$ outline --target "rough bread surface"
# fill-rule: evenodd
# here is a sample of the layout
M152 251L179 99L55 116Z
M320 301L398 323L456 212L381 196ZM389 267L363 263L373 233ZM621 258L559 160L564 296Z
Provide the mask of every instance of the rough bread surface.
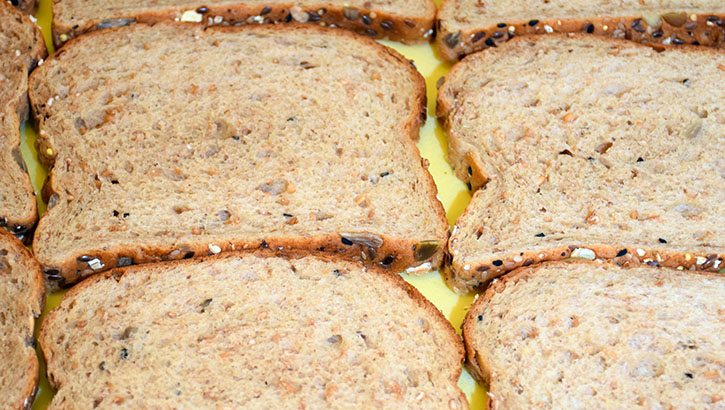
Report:
M501 0L444 0L437 17L438 30L436 42L441 55L445 58L451 60L472 52L499 45L513 37L529 34L566 33L586 33L653 44L676 45L684 44L722 46L725 42L725 3L721 0L699 0L693 1L673 0L644 1L640 0L595 1L550 0L533 2Z
M38 380L38 362L34 346L34 320L41 313L45 295L45 288L39 266L30 253L18 240L8 233L0 230L0 358L0 387L2 407L6 409L18 409L31 408Z
M49 211L43 216L34 239L34 250L49 277L71 283L86 275L117 266L160 260L178 259L246 248L303 249L337 253L398 272L414 265L427 270L439 266L448 232L443 209L436 197L436 188L415 146L425 99L423 79L406 59L374 41L343 30L308 26L270 25L204 29L195 25L160 24L153 27L139 25L96 32L75 40L36 70L31 78L31 100L40 125L39 151L42 159L56 163L51 170Z
M53 4L54 19L53 24L54 41L58 45L80 34L98 29L141 23L154 23L162 21L180 21L199 22L208 26L293 22L342 27L371 37L405 41L428 41L432 36L436 6L433 0L311 0L292 2L281 0L254 0L241 2L237 0L163 0L150 2L142 0L107 0L95 2L91 8L84 0L55 0Z
M36 0L8 0L8 3L29 14L33 14L36 10L38 5Z
M709 48L671 49L660 53L635 43L589 36L550 35L516 39L497 49L490 49L467 58L453 68L440 91L438 113L447 119L451 160L458 176L479 189L454 228L449 245L455 287L466 290L516 267L570 257L615 259L621 264L651 264L683 269L722 270L725 251L725 122L723 79L725 75L725 54Z
M463 331L470 367L477 376L489 385L489 407L493 409L534 409L561 408L572 409L670 408L724 409L725 389L725 308L722 297L725 286L725 275L689 272L650 267L625 268L593 262L557 262L517 270L494 282L474 304L464 320Z
M0 87L0 228L5 228L18 236L21 240L29 240L32 229L37 219L37 207L32 185L26 171L26 167L20 151L20 122L27 118L28 112L27 90L28 86L28 73L46 53L45 46L39 29L29 18L5 1L0 1Z
M49 408L88 408L115 405L127 408L149 407L234 408L396 408L467 409L467 400L456 384L461 371L464 347L452 327L435 307L399 277L352 262L311 256L294 258L248 254L229 254L204 259L118 269L90 278L73 288L44 320L39 339L48 363L48 378L58 391Z

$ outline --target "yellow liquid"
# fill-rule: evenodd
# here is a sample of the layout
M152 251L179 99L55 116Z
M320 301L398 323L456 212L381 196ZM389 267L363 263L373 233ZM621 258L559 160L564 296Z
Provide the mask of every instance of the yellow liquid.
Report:
M422 156L430 162L429 170L433 177L438 189L440 199L446 211L448 221L451 225L463 211L470 199L470 195L463 183L454 176L451 168L446 159L448 150L446 134L435 117L435 106L437 94L436 84L439 78L446 75L452 65L437 58L432 45L424 44L409 46L387 40L380 43L395 49L413 62L426 81L428 105L428 115L427 120L420 133L420 140L417 144ZM413 285L443 313L460 335L460 325L473 300L473 295L460 296L451 291L444 283L441 273L434 271L420 276L402 275L404 279ZM39 195L48 171L38 163L34 143L37 135L30 122L21 126L21 150L26 162L37 195L40 213L44 212L46 207ZM480 409L485 407L487 397L485 389L474 381L464 368L458 383L459 387L465 392L472 409ZM52 399L54 392L47 382L42 354L38 346L38 356L40 360L40 383L33 409L45 409ZM36 17L43 33L49 52L53 51L50 28L52 16L51 11L51 0L41 0ZM36 336L43 318L47 312L58 305L64 292L49 294L43 315L36 321Z

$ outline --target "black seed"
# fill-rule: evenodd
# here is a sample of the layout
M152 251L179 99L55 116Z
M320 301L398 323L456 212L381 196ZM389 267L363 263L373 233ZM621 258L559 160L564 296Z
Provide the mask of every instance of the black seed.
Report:
M388 255L383 259L382 264L385 265L389 265L393 263L395 258L394 257L393 255Z
M333 272L334 276L339 277L341 274L339 270L337 269L333 270Z
M319 21L321 17L320 16L318 13L314 12L309 12L308 15L308 21L312 21L313 22L315 21Z
M654 38L658 38L663 36L663 32L660 30L658 30L654 32L653 31L652 36Z
M661 243L666 244L667 242L665 239L661 238L660 238L657 240Z
M195 252L193 251L189 251L187 252L186 252L183 258L183 259L187 259L192 258L195 254Z
M594 25L590 23L589 23L587 27L586 28L586 32L590 34L594 32Z
M385 20L380 22L380 25L384 30L389 31L393 30L394 26L391 20Z
M697 46L701 45L700 44L698 41L694 41L690 44Z
M529 27L530 26L532 26L532 27L537 25L538 23L539 25L539 20L535 19L533 19L528 22Z
M380 174L380 177L385 177L391 174L389 173L391 172L384 172Z
M293 216L292 214L284 213L283 212L283 216L287 218L292 218Z
M119 212L115 210L113 212L113 216L116 217L120 216L119 215Z
M689 373L685 373L685 376L688 378L693 379L693 374L688 372Z
M292 15L290 14L288 14L285 19L285 22L290 22L292 19Z
M637 162L642 162L645 160L641 157L638 157L637 160Z
M444 41L446 45L450 48L455 48L458 44L461 35L461 31L459 31L455 33L449 33L444 37Z
M63 278L60 274L60 270L59 269L51 268L45 268L43 272L45 276L49 279L54 280L59 280Z
M269 247L268 242L267 244L266 240L262 240L260 245L260 249L261 248L265 249Z
M505 35L501 32L496 32L491 36L495 39L499 39L503 37Z
M129 266L133 264L133 259L129 257L125 257L123 256L118 258L116 266L119 267Z
M365 15L363 15L362 18L363 23L367 25L370 25L372 22L371 18L369 16Z
M96 259L92 256L87 255L83 255L78 257L77 256L77 261L82 262L88 262L94 259Z
M587 160L592 161L596 160L595 159L595 158L590 156L590 157L587 158Z
M524 267L532 265L534 262L534 260L530 258L526 260L525 260L522 266L524 266Z
M562 252L561 255L563 257L567 256L566 255L566 252Z
M472 175L472 168L473 167L469 166L467 167L468 175Z
M482 315L478 315L477 318L477 319L480 323L483 319L483 316Z
M233 138L232 139L236 140L240 140L240 137L236 135L235 135L231 137Z
M473 36L472 41L474 43L479 41L484 38L485 38L486 34L484 31L479 31L481 32L478 32Z
M404 22L407 26L412 27L416 27L416 22L412 20L408 19L405 19Z
M122 216L123 218L127 218L131 215L128 213L123 213Z
M122 359L126 359L128 356L128 352L126 348L122 348L120 355L121 360Z
M672 40L672 43L678 45L686 44L684 43L686 42L682 40L676 37L675 36Z
M496 45L491 38L487 38L489 39L486 39L485 44L489 47L495 47Z
M345 245L349 246L353 245L353 242L350 240L344 237L341 237L341 242Z
M261 10L260 15L265 15L271 12L271 7L267 6Z
M572 152L567 149L564 150L559 152L559 155L564 155L573 156Z
M200 14L204 14L208 12L210 10L206 7L203 6L196 9L196 12Z
M535 235L535 237L539 237L541 238L545 237L545 235L542 231L542 233L539 233Z
M377 36L378 33L375 30L371 29L366 29L364 33L369 36L373 37Z
M627 249L623 249L619 251L618 252L616 256L618 257L621 257L627 254Z
M498 23L497 26L499 28L503 28L507 26L507 24L505 23Z
M645 32L645 27L644 27L642 19L640 18L641 19L636 19L632 24L632 28L637 32L641 33Z
M470 191L471 189L472 191L472 186L470 182L466 182L467 189Z
M501 260L495 260L492 262L494 266L501 266L503 265L503 261Z
M7 226L7 222L8 222L6 217L0 217L0 227L4 227Z
M105 361L101 361L99 365L99 369L103 371L106 370Z

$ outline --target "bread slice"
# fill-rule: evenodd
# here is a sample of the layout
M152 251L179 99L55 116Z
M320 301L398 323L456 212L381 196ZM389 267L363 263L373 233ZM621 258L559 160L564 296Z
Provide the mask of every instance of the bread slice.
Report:
M414 143L425 108L424 79L403 56L371 40L343 30L301 25L273 25L203 28L197 25L161 24L152 27L139 25L95 32L66 45L60 53L48 59L31 77L31 100L40 125L39 140L41 158L56 163L51 171L49 210L40 221L33 247L48 276L71 283L88 274L134 263L185 258L237 249L257 248L321 250L382 266L396 273L414 265L425 271L440 265L449 228L431 176Z
M489 385L489 408L496 409L566 408L568 409L683 408L719 409L722 404L725 373L725 310L722 303L725 275L686 272L645 266L627 269L615 265L592 262L557 262L519 269L494 282L473 305L464 320L463 329L469 367L475 375Z
M555 0L536 2L500 0L444 0L438 13L436 45L442 57L451 60L478 50L499 45L515 36L552 33L587 33L653 44L685 44L718 46L725 43L725 3L721 0L662 0L647 3L641 0L623 0L618 2Z
M45 45L39 29L29 18L6 2L0 1L0 68L0 228L5 228L14 233L23 240L29 240L34 226L37 220L37 207L33 189L20 150L20 123L28 117L28 102L27 97L28 73L46 53Z
M0 376L0 390L2 394L3 409L30 409L38 382L38 362L35 350L34 333L34 321L41 313L45 298L45 288L39 265L33 258L30 252L15 237L0 229L0 354L2 361Z
M36 10L38 5L36 0L8 0L9 3L28 14L34 14Z
M382 2L373 2L365 0L326 1L310 0L294 2L255 0L248 1L230 0L163 0L151 2L139 0L105 0L90 7L84 0L55 0L53 4L53 38L57 46L72 38L93 30L142 23L152 24L163 21L176 21L199 22L207 26L297 22L345 28L367 36L409 42L429 41L432 37L436 6L433 0L393 0Z
M58 307L45 317L39 338L47 363L49 382L58 389L50 408L76 407L87 408L113 403L127 407L256 408L432 408L467 409L467 400L457 386L464 354L461 341L443 315L409 284L379 268L366 268L357 263L315 256L287 257L256 253L233 253L206 258L118 269L92 277L69 290Z
M440 90L438 113L446 119L450 149L449 157L458 175L478 191L456 223L449 243L455 287L465 291L516 267L569 257L615 259L622 265L651 264L683 269L722 270L725 253L725 168L725 112L721 107L725 96L725 53L708 48L671 49L661 52L635 43L582 35L550 35L515 39L501 47L468 57L454 67Z

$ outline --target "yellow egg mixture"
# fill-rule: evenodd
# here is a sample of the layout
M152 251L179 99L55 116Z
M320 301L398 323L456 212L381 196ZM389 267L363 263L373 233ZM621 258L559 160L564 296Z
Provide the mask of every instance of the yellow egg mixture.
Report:
M396 42L380 41L384 44L395 49L414 62L418 70L426 80L428 104L428 118L420 133L420 140L417 144L422 156L430 162L429 170L435 180L441 201L446 211L448 221L451 225L463 211L471 198L464 184L454 176L451 168L446 159L448 149L446 135L435 116L435 104L437 95L436 82L449 71L451 64L443 62L437 57L431 44L407 46ZM444 283L441 273L434 271L420 276L402 275L404 279L413 285L436 306L440 309L460 335L460 327L466 313L473 300L473 295L459 296L449 289ZM21 126L21 149L38 198L39 211L42 215L46 208L40 197L40 191L48 171L38 163L34 145L37 134L30 123L26 123ZM472 409L484 408L486 401L485 389L474 381L464 368L458 384L466 394ZM41 376L37 397L32 409L45 409L52 399L54 392L47 382L42 354L38 346ZM53 51L51 35L51 0L41 0L37 15L37 23L41 27L49 51ZM48 296L44 314L58 305L64 292L60 291ZM42 315L36 323L36 335L43 317Z

